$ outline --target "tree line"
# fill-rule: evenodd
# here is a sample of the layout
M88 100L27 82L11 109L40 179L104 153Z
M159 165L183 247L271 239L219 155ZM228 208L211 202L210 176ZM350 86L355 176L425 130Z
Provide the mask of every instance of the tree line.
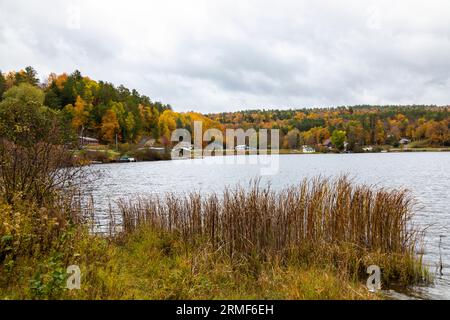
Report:
M342 147L345 141L348 150L355 150L365 146L380 146L385 145L398 146L402 139L407 140L422 146L450 146L450 119L449 106L420 105L402 106L377 106L362 105L349 107L300 109L280 110L249 110L243 111L211 114L207 116L229 128L236 127L261 129L280 129L280 145L286 148L297 148L303 145L311 145L319 147L331 144L337 147Z
M176 127L191 130L194 121L203 121L203 129L216 128L223 131L228 128L280 129L280 145L284 148L294 149L304 145L310 145L319 148L332 145L340 150L345 143L348 150L357 150L364 146L398 145L402 139L407 139L421 146L450 146L450 133L449 106L420 105L402 106L374 106L364 105L347 107L277 110L250 110L210 114L203 114L195 112L174 112L169 104L163 104L122 85L116 86L109 82L93 80L77 71L59 74L52 73L41 83L35 70L31 67L27 67L22 70L0 73L0 99L4 100L7 92L21 86L21 91L35 94L42 97L41 105L56 113L69 131L75 136L87 136L99 139L101 143L110 144L117 142L137 144L145 138L152 138L164 145L170 144L170 134Z

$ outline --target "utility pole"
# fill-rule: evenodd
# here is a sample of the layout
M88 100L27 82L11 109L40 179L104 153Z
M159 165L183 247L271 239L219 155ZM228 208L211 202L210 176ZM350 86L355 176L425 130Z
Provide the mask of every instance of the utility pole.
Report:
M83 135L84 131L84 126L82 125L80 134L81 142L81 148L83 147L84 139Z

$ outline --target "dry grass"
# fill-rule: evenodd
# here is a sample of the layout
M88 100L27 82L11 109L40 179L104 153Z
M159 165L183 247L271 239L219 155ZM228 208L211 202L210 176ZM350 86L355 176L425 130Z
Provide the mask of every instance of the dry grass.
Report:
M248 188L240 187L228 188L221 194L202 195L196 192L181 196L169 193L164 196L152 196L129 201L119 201L123 232L127 235L144 226L151 229L178 235L187 246L206 246L212 252L228 259L236 266L243 261L257 270L260 263L275 260L286 264L294 262L308 266L332 266L345 276L353 278L366 277L366 266L377 263L382 269L384 282L394 281L409 284L423 280L425 276L420 257L416 256L416 250L420 243L420 232L411 227L412 199L405 190L388 190L365 185L355 185L345 176L334 179L313 178L279 191L272 190L270 186L262 187L259 182L252 182Z
M227 299L376 299L381 296L370 294L364 287L367 265L376 264L382 268L383 284L392 281L402 284L411 284L423 280L425 275L421 262L414 250L419 244L419 233L411 229L412 203L407 193L354 185L346 177L333 180L318 178L305 181L278 192L254 182L249 188L239 187L224 190L222 194L211 194L206 196L196 193L179 196L172 194L142 198L129 202L122 201L119 206L122 217L121 233L101 235L90 234L83 218L89 215L90 203L82 204L79 197L66 196L45 208L24 202L11 205L0 202L0 298L7 299ZM82 289L69 291L65 287L66 267L72 264L80 265L82 273ZM110 227L115 227L113 218Z

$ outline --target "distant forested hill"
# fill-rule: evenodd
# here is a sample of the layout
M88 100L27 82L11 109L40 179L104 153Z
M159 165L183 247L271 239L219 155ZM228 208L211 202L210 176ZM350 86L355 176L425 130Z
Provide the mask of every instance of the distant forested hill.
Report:
M117 87L108 82L94 80L76 71L69 74L50 74L44 83L40 83L35 70L30 66L22 70L5 73L0 73L0 99L5 92L13 87L25 84L39 88L43 94L43 105L58 112L75 134L98 138L103 144L113 143L116 138L123 143L137 143L144 137L154 138L164 145L170 144L170 133L177 128L191 129L193 121L203 121L203 129L214 128L221 130L228 128L255 128L280 129L280 143L283 148L297 148L303 145L321 146L341 140L346 142L350 150L369 145L398 145L401 140L406 139L421 146L450 146L450 127L449 106L414 105L410 106L371 106L365 105L346 107L279 110L251 110L203 115L195 112L176 113L169 105L153 101L148 97L121 85Z
M346 139L350 147L357 145L396 145L403 138L413 141L421 141L424 145L437 146L450 146L450 110L449 106L416 105L406 106L375 106L362 105L347 107L295 109L285 110L249 110L236 112L212 114L208 115L211 119L219 122L227 127L260 128L276 128L281 130L281 142L285 148L297 148L300 144L319 145L331 137L334 131L344 131Z

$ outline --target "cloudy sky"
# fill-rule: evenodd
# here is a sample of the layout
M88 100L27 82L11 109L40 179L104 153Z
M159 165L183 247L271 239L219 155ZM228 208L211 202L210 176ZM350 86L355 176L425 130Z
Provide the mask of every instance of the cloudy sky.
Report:
M59 1L42 0L38 1L0 0L0 69L4 72L33 65L43 79L51 72L71 72L76 69L96 80L104 80L134 88L154 99L170 104L178 111L194 110L202 112L212 112L253 108L280 108L366 104L450 104L450 4L448 0L436 1L316 1L245 1L221 0L157 1Z

